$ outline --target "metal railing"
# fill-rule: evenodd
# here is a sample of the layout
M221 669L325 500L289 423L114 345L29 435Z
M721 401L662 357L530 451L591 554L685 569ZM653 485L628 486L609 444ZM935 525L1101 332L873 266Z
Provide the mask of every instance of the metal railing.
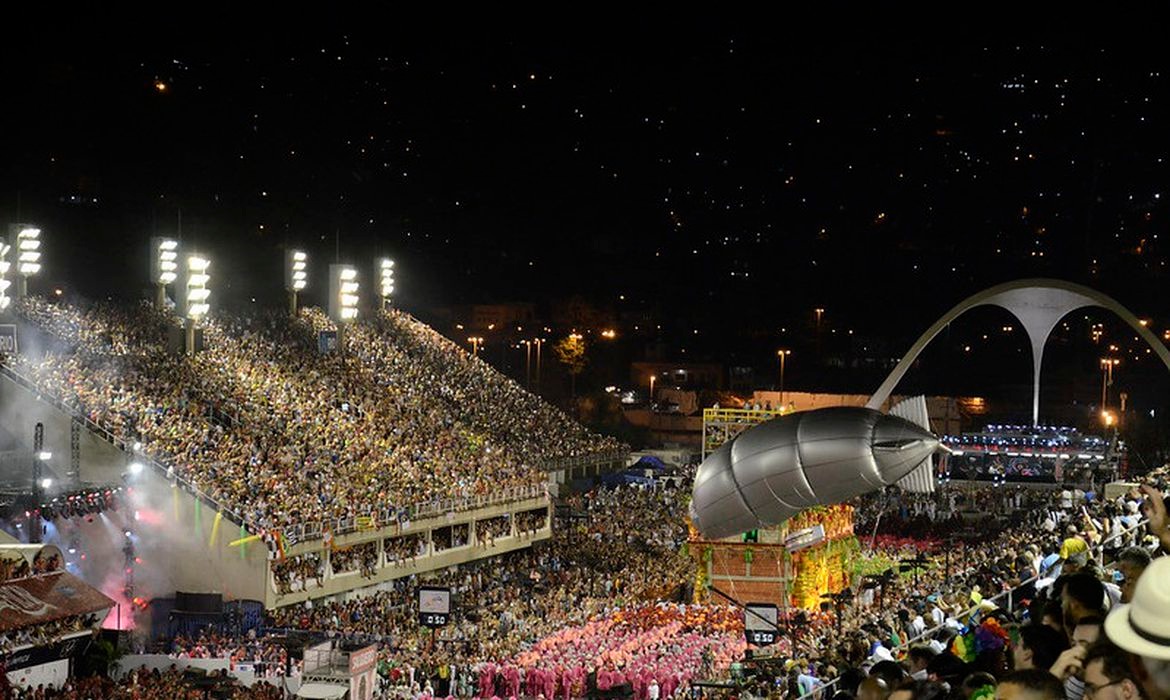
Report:
M1038 574L1022 581L1015 586L984 600L961 613L956 619L968 619L973 614L987 601L998 604L999 600L1005 600L1007 610L1013 613L1013 602L1012 595L1013 591L1035 582L1041 578ZM1090 547L1089 552L1095 556L1102 557L1107 543L1147 526L1148 520L1142 518L1140 522L1113 535ZM929 637L946 626L946 621L942 624L928 629L922 633L895 646L893 650L900 650Z
M722 408L704 408L702 415L704 422L737 423L760 423L789 412L782 408L778 409L744 409Z
M543 464L541 468L544 471L555 471L580 467L586 467L617 462L624 463L629 453L628 450L610 450L612 451L599 452L582 455L555 458Z

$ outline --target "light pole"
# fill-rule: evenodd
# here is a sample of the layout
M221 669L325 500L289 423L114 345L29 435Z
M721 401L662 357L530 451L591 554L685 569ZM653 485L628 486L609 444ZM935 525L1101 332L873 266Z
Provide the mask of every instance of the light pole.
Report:
M473 356L477 356L480 345L484 342L484 338L479 336L472 336L468 338L468 342L472 344L473 350Z
M539 393L541 385L542 351L542 346L546 339L544 338L538 337L533 339L533 342L536 346L536 369L535 380L537 392Z
M1120 363L1120 359L1114 358L1100 358L1100 366L1103 372L1101 403L1101 411L1104 413L1107 407L1107 387L1112 385L1112 378L1113 368Z
M33 453L33 483L32 488L33 502L29 510L30 516L28 520L29 530L28 535L30 543L40 543L42 539L42 527L40 509L43 498L42 469L44 461L48 460L50 455L43 450L44 434L44 428L43 423L37 422L34 428Z
M38 274L41 268L40 260L41 254L39 250L41 229L27 224L15 224L10 227L17 251L17 298L27 297L27 283L28 277Z
M394 266L395 264L393 260L386 258L379 260L376 272L377 272L380 283L380 288L381 308L384 309L391 304L391 299L395 289Z
M338 350L344 354L344 328L358 317L359 290L360 286L357 280L357 270L350 265L338 264L331 264L330 269L330 282L329 315L336 325L338 334L337 343Z
M204 256L197 254L187 256L187 276L185 281L186 325L186 351L190 356L196 353L195 330L198 322L206 316L210 308L209 302L210 294L209 283L210 279L209 272L210 261Z
M654 387L656 379L656 375L652 374L649 379L649 401L651 405L653 405L654 399Z
M161 237L152 237L151 242L151 277L157 288L155 303L156 309L164 309L166 305L166 287L177 280L179 272L179 258L178 241Z
M286 250L285 277L285 287L288 294L290 316L295 317L297 313L297 294L307 286L307 254L299 250Z
M11 302L11 298L9 295L9 289L12 283L8 278L8 274L11 268L8 256L13 248L5 241L0 238L0 311L7 309Z
M526 388L531 389L532 380L531 373L531 365L532 347L533 341L525 339L520 341L520 344L524 345L526 350L526 361L525 365L526 375Z
M780 349L776 352L779 358L780 370L780 379L779 383L780 395L780 406L782 411L785 404L784 399L784 388L785 360L786 356L791 355L792 351L785 349Z

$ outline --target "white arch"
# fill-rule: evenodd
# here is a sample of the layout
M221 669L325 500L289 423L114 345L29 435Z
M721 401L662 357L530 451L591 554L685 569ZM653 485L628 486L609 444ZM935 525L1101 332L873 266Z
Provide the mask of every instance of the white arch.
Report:
M952 308L921 335L870 399L866 406L877 410L888 399L897 384L929 342L946 326L969 309L986 305L999 306L1015 316L1027 332L1032 347L1033 369L1033 425L1038 424L1040 378L1045 344L1056 324L1067 314L1084 307L1095 306L1109 310L1127 323L1154 351L1170 371L1170 351L1131 312L1109 296L1082 285L1055 279L1024 279L997 285L969 297Z

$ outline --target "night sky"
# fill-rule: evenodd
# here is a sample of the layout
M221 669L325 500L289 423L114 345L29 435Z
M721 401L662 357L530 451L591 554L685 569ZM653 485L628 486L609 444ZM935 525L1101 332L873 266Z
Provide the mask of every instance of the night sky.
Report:
M60 32L22 35L4 46L5 117L0 164L0 219L38 222L45 231L46 277L33 286L63 285L89 296L143 296L147 287L146 240L152 234L175 235L181 208L183 242L209 251L219 276L218 303L280 303L282 249L305 246L316 265L308 301L321 304L325 266L337 253L365 273L377 254L397 259L401 305L425 318L438 307L495 300L547 302L579 295L614 314L646 312L656 319L669 354L762 364L778 344L831 347L843 356L896 355L942 311L982 287L1023 276L1058 277L1093 285L1129 305L1161 334L1170 317L1166 296L1170 137L1166 55L1159 42L1108 39L1089 33L1023 41L902 32L817 30L795 25L773 32L728 28L672 30L653 25L589 32L441 31L439 27L375 29L356 22L350 27L268 34L248 32ZM988 312L953 330L941 349L952 367L1011 318ZM1115 341L1130 340L1102 313L1061 330L1092 382L1099 350L1088 335L1093 322L1106 322ZM991 368L1025 343L1019 332L985 354ZM820 340L810 337L814 307L825 308ZM1139 344L1118 349L1145 363Z

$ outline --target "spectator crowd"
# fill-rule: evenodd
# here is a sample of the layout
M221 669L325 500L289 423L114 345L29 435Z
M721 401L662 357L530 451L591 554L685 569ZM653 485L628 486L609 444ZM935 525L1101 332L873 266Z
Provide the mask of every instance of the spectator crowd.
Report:
M618 451L622 445L591 432L405 313L389 310L347 328L345 353L320 354L317 333L333 326L318 309L304 309L295 320L275 313L245 318L222 314L204 323L205 350L191 357L168 351L174 320L149 306L123 307L103 303L83 307L29 297L17 304L17 313L47 336L39 354L12 357L14 368L121 440L140 444L142 450L257 530L281 529L292 525L390 513L407 518L411 507L439 500L472 498L512 488L539 487L547 478L541 468L555 459Z

